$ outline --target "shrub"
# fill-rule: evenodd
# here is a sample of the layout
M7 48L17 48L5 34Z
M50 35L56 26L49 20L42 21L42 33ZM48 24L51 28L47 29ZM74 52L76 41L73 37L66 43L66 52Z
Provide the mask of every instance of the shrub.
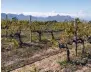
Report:
M14 46L15 48L19 47L19 44L17 40L13 39L12 40L13 44L14 42Z

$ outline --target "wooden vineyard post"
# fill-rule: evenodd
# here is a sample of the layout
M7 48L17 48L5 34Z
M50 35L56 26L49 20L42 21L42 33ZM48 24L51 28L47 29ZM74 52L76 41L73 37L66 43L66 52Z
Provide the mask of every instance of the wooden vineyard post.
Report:
M85 47L84 42L83 40L82 45L83 43L82 54L84 54L85 50L84 52Z
M54 39L54 36L52 31L51 30L52 39Z
M6 31L6 39L8 35L8 29L7 26L8 28L7 24L8 20L7 22L8 18L8 16L6 14L6 29L5 27Z
M39 33L39 43L41 40L41 36L42 32L41 31L37 33Z
M77 24L76 20L74 20L74 24L75 32L75 45L76 47L75 49L76 53L76 57L77 55Z
M29 23L30 29L30 42L32 42L32 36L31 25L32 21L31 23L31 15L30 17Z

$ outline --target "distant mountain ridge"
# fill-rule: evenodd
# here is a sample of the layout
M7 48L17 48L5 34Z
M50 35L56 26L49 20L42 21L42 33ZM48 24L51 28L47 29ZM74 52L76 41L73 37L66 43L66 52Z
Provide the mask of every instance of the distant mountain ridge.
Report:
M36 21L34 20L39 21L54 21L52 20L61 21L66 21L64 20L69 21L70 21L74 19L75 18L73 18L70 16L65 16L61 15L63 16L58 15L54 16L43 17L39 17L33 16L31 14L32 18L32 21ZM31 15L25 15L21 14L17 15L19 14L11 14L1 13L1 19L6 19L6 14L8 17L8 19L13 19L11 18L15 17L19 20L29 20L29 17Z

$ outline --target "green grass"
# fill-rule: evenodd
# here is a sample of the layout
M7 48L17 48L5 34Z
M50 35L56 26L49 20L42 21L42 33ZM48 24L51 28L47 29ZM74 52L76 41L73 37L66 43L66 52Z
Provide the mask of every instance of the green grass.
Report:
M68 69L72 72L76 71L77 70L77 66L75 64L74 65L72 61L68 62L65 60L61 62L57 62L60 64L62 70L63 68Z

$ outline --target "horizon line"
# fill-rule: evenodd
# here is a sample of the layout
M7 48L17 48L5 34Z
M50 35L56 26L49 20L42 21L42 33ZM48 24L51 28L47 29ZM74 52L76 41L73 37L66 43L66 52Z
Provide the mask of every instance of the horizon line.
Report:
M81 14L81 15L77 13L76 14L68 13L64 13L58 12L60 13L55 12L51 11L53 12L0 12L2 13L11 14L15 14L19 15L22 14L28 16L26 15L30 15L38 17L42 17L55 16L60 15L61 16L65 16L78 17L83 17L85 15Z

